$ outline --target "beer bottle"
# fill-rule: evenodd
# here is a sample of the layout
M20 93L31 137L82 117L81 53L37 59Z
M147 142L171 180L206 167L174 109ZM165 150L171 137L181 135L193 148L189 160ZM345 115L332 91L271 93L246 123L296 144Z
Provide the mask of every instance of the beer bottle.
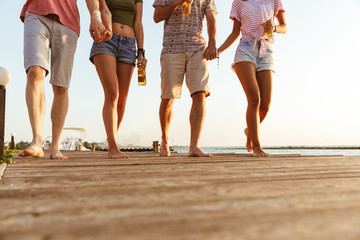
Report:
M191 9L191 3L187 2L184 2L183 10L182 14L183 12L183 15L190 15Z
M140 63L139 67L138 68L138 84L139 86L143 86L146 85L146 74L144 66L142 65L142 61L144 57L144 53L139 51L139 56L138 60Z

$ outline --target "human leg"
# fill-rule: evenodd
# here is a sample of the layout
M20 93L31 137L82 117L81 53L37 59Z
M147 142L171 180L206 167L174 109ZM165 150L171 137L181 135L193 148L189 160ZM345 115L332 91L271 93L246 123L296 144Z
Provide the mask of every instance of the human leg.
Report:
M190 52L186 53L187 58L186 71L186 83L189 90L191 94L192 100L192 105L190 113L190 129L191 127L190 146L188 156L191 157L211 157L212 155L204 152L200 149L199 145L199 141L202 128L205 116L205 98L210 95L209 82L209 73L207 60L203 59L203 51L197 52Z
M259 86L256 77L256 70L254 64L249 62L239 62L234 65L235 71L240 81L245 92L247 98L248 104L246 115L246 119L248 128L244 130L247 137L247 144L246 144L248 151L253 151L255 157L264 157L269 155L263 151L260 144L259 137L259 126L260 122L259 115L260 101L260 97L261 99Z
M128 93L132 75L133 74L134 66L131 64L121 62L117 62L117 69L118 89L119 95L118 99L117 108L117 132L119 129L124 115L127 99Z
M132 75L133 74L134 66L131 64L119 62L118 61L117 66L118 91L119 93L116 111L117 113L117 124L116 133L118 132L124 115L126 104L128 93ZM114 153L117 157L115 158L128 158L128 156L120 152L120 155L117 147Z
M50 148L50 159L69 159L65 156L60 152L59 146L61 134L64 126L65 120L67 114L69 102L68 93L68 88L60 87L53 85L53 89L54 97L51 111L52 131L52 140Z
M19 156L24 157L43 157L44 155L42 144L42 132L43 120L45 112L45 103L44 86L44 82L46 71L42 68L37 66L33 66L28 69L27 74L26 100L30 122L32 129L33 138L30 146L26 149L20 152Z
M256 76L259 87L261 100L260 104L259 113L260 122L261 124L266 117L268 113L270 107L272 94L272 73L274 73L270 70L265 70L263 71L257 72Z
M169 128L172 118L172 108L174 100L181 97L183 80L185 71L185 53L176 53L172 54L162 54L161 57L161 102L159 111L159 115L162 134L162 138L160 156L170 156L169 141L169 133L168 135Z
M204 152L200 149L199 144L199 140L205 116L205 101L206 95L205 97L206 92L200 91L202 92L197 92L193 94L192 95L192 106L190 114L190 125L191 129L190 146L188 156L191 157L212 157L212 155Z
M49 41L50 32L48 26L49 22L47 18L27 12L25 15L24 28L24 65L27 75L26 96L26 100L33 137L31 145L26 149L20 152L19 156L24 157L43 157L42 140L42 128L45 109L44 80L49 71L49 57L50 39Z
M161 125L162 137L160 156L170 156L169 141L169 137L168 133L170 124L172 119L172 108L174 100L175 99L162 99L161 102L159 111L160 125Z
M127 156L121 153L119 149L116 141L117 125L118 121L117 112L117 106L119 95L119 86L117 75L117 63L115 57L107 54L99 54L92 57L98 74L103 87L105 98L103 108L103 119L109 147L108 156L112 159L126 158Z
M69 104L68 89L70 85L74 57L77 45L78 36L76 32L60 23L56 15L49 18L52 20L51 31L51 75L50 82L52 85L54 96L51 112L52 130L52 142L50 148L50 158L55 159L69 159L65 156L60 152L59 146L61 134L64 126Z

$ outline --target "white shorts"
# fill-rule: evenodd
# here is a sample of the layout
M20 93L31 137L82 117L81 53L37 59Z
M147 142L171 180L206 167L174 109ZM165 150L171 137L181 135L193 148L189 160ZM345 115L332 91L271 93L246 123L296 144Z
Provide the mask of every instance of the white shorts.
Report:
M77 44L78 34L73 30L60 23L56 15L43 16L27 12L26 11L24 23L24 64L26 73L31 66L39 66L46 70L46 76L49 72L49 51L51 47L51 72L50 83L56 86L68 88L70 84L74 56Z
M206 97L210 95L209 82L209 77L208 64L206 59L203 59L203 51L196 52L172 53L161 54L161 99L176 99L181 97L184 76L186 73L186 83L188 88L191 95L197 92L203 91L206 95Z

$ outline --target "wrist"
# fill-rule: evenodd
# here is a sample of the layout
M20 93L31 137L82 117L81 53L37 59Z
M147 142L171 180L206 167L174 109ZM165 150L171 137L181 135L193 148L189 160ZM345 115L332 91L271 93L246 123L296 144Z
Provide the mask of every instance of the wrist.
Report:
M138 48L137 52L137 56L138 58L141 54L144 58L145 56L145 49L141 48Z
M273 30L273 32L277 32L277 27L278 26L274 25Z

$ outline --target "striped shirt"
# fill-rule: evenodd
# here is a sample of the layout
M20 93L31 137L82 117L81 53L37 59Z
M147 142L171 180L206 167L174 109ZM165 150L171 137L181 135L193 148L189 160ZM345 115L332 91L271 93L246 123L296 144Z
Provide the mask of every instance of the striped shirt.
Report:
M189 16L182 14L183 6L179 6L176 10L173 11L170 17L165 20L164 27L163 45L162 54L167 53L174 53L185 52L200 51L204 50L206 46L206 42L202 35L203 27L203 22L205 15L207 11L213 11L217 14L217 9L214 0L193 0L191 7L191 11ZM163 8L175 0L155 0L152 7L162 6Z
M273 21L280 11L284 11L281 0L249 0L245 1L239 0L233 0L232 7L230 15L230 19L239 21L242 24L240 29L242 36L247 36L254 39L260 39L264 37L264 32L262 24L263 20L261 9L261 5L264 4L266 9L267 15L272 17L271 18Z

